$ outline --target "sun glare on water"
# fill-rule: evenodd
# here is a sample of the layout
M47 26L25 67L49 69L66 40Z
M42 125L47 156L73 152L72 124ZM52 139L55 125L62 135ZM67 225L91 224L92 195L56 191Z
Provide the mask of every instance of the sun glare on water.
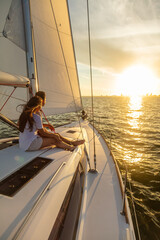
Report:
M120 94L127 96L142 96L148 94L148 95L152 94L156 94L157 83L157 79L153 72L147 67L143 65L135 65L128 68L117 77L117 94L122 95Z

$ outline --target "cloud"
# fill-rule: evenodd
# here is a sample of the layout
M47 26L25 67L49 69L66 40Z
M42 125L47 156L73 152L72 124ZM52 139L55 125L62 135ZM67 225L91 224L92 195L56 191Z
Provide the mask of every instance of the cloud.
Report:
M122 70L129 65L133 64L136 60L136 56L133 53L122 50L124 49L117 48L112 45L106 40L105 40L96 39L91 41L91 49L92 63L94 67L98 67L112 70L114 72L118 72ZM77 40L76 43L76 49L77 57L78 61L82 63L89 64L89 57L88 44L87 40Z
M92 57L92 64L93 68L99 68L103 74L104 69L107 70L109 75L104 75L105 79L110 79L110 74L119 74L126 68L132 65L139 64L144 64L154 70L158 77L160 77L160 56L160 4L160 0L133 0L135 1L127 0L105 0L93 1L89 1L89 11ZM88 34L87 17L87 6L85 0L78 1L72 0L68 0L71 14L71 22L76 52L76 57L78 62L89 66Z
M156 62L157 54L160 54L160 18L159 20L160 12L160 1L155 1L137 0L133 1L125 0L119 0L115 1L111 0L99 0L98 3L95 1L90 1L89 4L90 28L92 52L92 63L94 67L107 68L114 72L119 72L132 64L135 64L139 61L153 65L157 65L153 62ZM77 1L69 0L73 33L76 49L77 60L82 63L89 64L88 49L88 38L87 15L87 8L86 1L82 0L79 4Z

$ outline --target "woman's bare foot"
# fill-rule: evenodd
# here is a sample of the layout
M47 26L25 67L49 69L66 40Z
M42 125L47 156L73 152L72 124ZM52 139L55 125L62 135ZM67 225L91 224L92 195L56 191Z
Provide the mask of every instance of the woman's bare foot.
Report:
M72 142L72 145L77 146L83 144L85 142L84 138L83 140L79 140L75 141Z
M70 151L74 151L76 147L77 146L73 146L68 150Z

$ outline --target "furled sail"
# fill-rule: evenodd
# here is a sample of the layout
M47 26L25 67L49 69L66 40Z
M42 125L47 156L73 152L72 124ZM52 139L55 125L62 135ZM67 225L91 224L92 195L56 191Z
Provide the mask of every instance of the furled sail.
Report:
M3 73L3 78L5 75L5 82L8 76L8 81L12 80L14 75L27 77L27 65L25 47L24 29L24 25L22 13L22 7L21 0L2 0L0 3L0 69ZM24 105L29 98L28 88L16 88L10 100L6 104L4 108L3 106L4 104L8 98L8 97L12 92L14 88L11 86L4 86L0 85L0 105L1 113L10 119L15 120L19 118L20 113L22 109L16 107L19 105Z
M45 0L32 0L30 2L32 25L33 23L33 31L35 48L36 60L36 64L38 76L38 80L39 90L46 91L47 101L44 111L47 115L58 113L62 113L74 111L77 111L81 109L81 101L78 78L77 75L75 60L71 31L67 5L66 0Z
M9 73L1 72L0 70L0 86L4 86L7 85L5 86L19 87L23 88L24 87L28 87L30 83L30 80L27 78L22 76L7 74Z

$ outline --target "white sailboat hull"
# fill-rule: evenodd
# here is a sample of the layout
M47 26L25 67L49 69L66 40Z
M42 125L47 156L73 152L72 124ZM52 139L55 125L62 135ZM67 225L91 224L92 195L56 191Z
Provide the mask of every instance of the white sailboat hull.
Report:
M17 145L1 150L1 181L22 167L34 158L38 156L45 158L52 159L51 163L28 182L11 197L0 195L0 213L1 217L0 232L0 239L21 239L25 240L32 239L46 240L47 239L71 239L76 238L77 240L84 239L107 239L111 240L122 239L135 239L135 237L129 210L126 204L128 223L126 223L126 217L120 214L122 207L122 194L115 164L106 143L99 133L95 131L96 156L98 173L90 173L83 145L76 148L74 152L65 151L57 148L32 152L22 152ZM91 164L91 168L94 168L93 151L93 141L92 126L87 122L82 122L83 136L86 142L86 147ZM71 138L82 138L82 133L77 122L55 129L64 136ZM53 175L53 179L51 185L38 202L36 208L34 205L38 198L44 190ZM80 184L82 174L83 176L82 183ZM77 189L81 189L76 194Z

